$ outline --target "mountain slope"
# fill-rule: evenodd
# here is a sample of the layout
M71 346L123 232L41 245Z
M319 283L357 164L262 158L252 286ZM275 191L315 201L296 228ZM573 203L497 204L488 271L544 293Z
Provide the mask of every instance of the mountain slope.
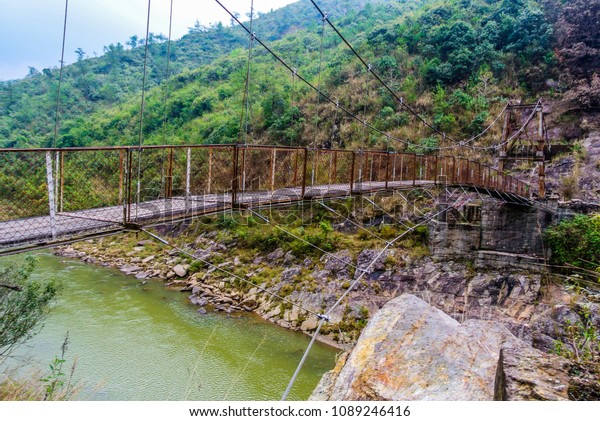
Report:
M100 113L128 101L139 100L141 86L144 56L144 40L134 34L125 45L118 43L105 46L103 56L88 58L83 50L78 49L79 61L64 68L60 101L60 120L68 125L83 119L96 112ZM51 146L54 142L58 73L57 68L38 70L32 68L29 76L21 80L0 82L0 147ZM167 63L170 76L206 65L238 48L247 46L248 38L239 27L216 24L209 27L196 26L186 35L180 39L172 42L170 48L164 35L151 34L149 42L148 75L146 89L158 86L167 79ZM255 22L255 29L269 40L280 39L283 35L316 25L318 14L308 2L299 2L260 16ZM328 0L323 2L334 14L341 15L364 5L366 1L336 1ZM84 144L83 140L75 144Z
M177 74L166 82L161 69L166 66L166 43L151 44L150 80L144 115L143 144L227 143L236 142L353 147L375 147L426 152L438 145L448 145L399 106L398 102L377 83L308 2L303 1L255 19L256 35L301 75L360 119L364 119L383 132L414 143L408 147L369 130L307 87L257 44L253 44L247 99L245 103L248 36L238 27L195 28L175 44L171 66ZM599 0L566 2L559 0L447 0L397 1L389 0L376 2L318 1L334 24L393 91L441 131L459 140L476 134L492 122L507 100L532 101L539 97L561 104L573 97L582 107L594 107L594 66L580 74L576 70L586 56L569 55L594 21L593 14ZM66 87L61 101L63 114L58 146L137 144L139 140L140 91L139 81L142 47L127 50L109 46L106 56L83 60L67 68ZM0 141L9 146L45 145L52 144L53 111L52 78L44 74L1 86L7 112L0 116ZM498 141L499 129L494 127L481 142L484 146ZM588 37L585 52L594 47L595 37ZM96 90L76 88L78 84L95 86L101 80ZM566 70L574 76L565 79Z

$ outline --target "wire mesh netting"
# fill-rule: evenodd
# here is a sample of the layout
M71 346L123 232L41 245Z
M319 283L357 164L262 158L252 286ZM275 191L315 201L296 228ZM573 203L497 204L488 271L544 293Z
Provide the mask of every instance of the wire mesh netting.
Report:
M123 151L118 149L106 150L93 149L83 150L49 150L5 150L0 153L0 163L3 171L0 177L0 246L5 247L18 245L24 242L34 242L41 243L85 232L113 230L123 221L123 193L122 178L119 173L119 158Z
M358 193L432 185L455 185L492 190L497 194L527 196L531 187L517 179L474 161L450 156L421 155L370 151L354 151L284 147L221 145L201 146L165 146L97 148L33 149L0 149L0 248L18 246L25 243L46 243L93 233L115 231L133 222L142 224L186 217L242 206L287 202L322 197L335 197Z
M306 192L307 197L341 196L350 194L350 187L352 180L352 175L353 153L348 151L332 150L313 149L307 151Z

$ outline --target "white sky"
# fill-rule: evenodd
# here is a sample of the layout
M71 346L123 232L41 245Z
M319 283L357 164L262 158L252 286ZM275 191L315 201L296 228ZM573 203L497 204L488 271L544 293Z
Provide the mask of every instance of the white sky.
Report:
M0 0L0 81L24 77L28 72L29 65L40 70L47 67L58 66L60 61L65 5L65 0ZM65 48L65 62L70 63L76 60L75 50L81 47L89 56L102 55L104 45L118 42L125 43L131 35L137 35L143 38L145 34L148 0L69 0L66 43ZM181 38L197 20L204 25L220 21L229 24L229 17L214 0L173 0L173 39ZM151 15L150 32L168 34L170 0L151 0ZM266 12L299 0L254 0L255 11ZM225 6L243 16L250 11L250 0L221 0Z

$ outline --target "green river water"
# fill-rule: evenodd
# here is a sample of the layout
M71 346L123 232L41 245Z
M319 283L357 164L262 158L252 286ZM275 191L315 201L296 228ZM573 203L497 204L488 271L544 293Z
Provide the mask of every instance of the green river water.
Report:
M87 400L279 400L309 342L310 337L278 327L252 315L199 314L187 301L188 294L169 290L159 281L150 281L143 285L136 279L124 276L118 271L54 256L48 253L38 253L39 262L34 275L39 278L53 277L62 280L64 287L42 330L18 350L18 354L32 359L28 367L47 372L49 364L58 353L68 331L68 340L67 365L76 360L75 378L84 386L76 398ZM313 348L289 399L306 399L324 372L333 367L336 349L317 343ZM6 257L0 264L6 264Z

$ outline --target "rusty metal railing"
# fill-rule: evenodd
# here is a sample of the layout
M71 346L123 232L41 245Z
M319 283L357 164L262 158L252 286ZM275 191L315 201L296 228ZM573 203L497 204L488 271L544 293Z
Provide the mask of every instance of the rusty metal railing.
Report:
M171 146L15 149L0 149L0 249L28 243L46 244L81 235L108 232L137 224L186 217L261 203L287 202L323 197L357 194L381 190L440 185L455 185L485 189L494 194L529 197L531 189L529 185L511 176L477 162L455 157L374 151L355 151L272 146L215 145Z

